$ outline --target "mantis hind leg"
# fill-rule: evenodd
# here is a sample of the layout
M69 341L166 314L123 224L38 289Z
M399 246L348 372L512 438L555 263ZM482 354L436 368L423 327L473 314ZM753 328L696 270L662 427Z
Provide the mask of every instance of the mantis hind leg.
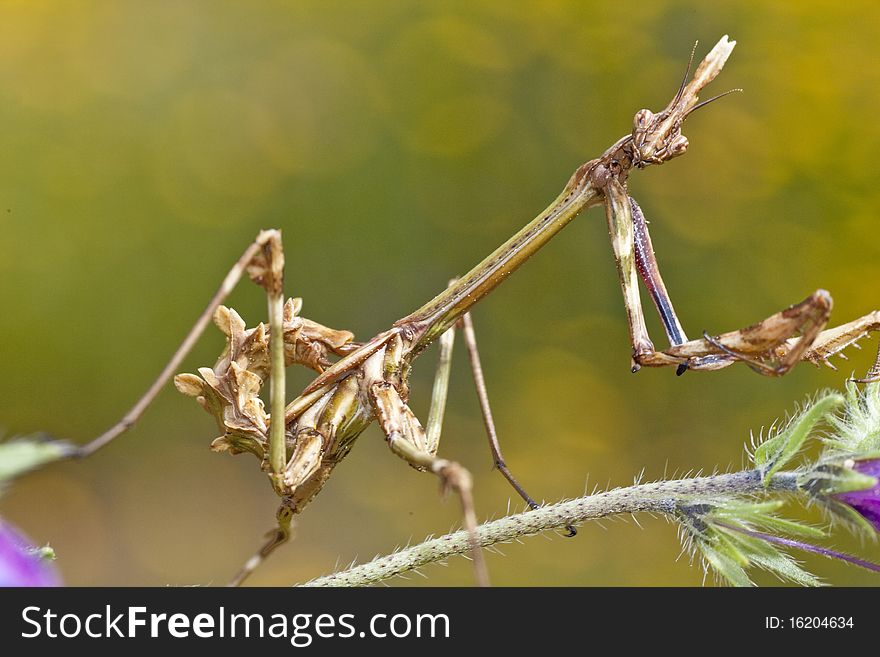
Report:
M247 272L254 281L266 290L268 303L270 382L270 411L268 433L269 441L267 459L270 470L270 477L276 490L283 490L283 471L287 462L286 445L285 401L286 385L285 352L283 325L284 319L284 257L280 231L263 231L258 238L259 250L245 264ZM276 517L278 526L267 534L267 540L258 552L248 560L229 585L238 586L279 546L289 540L291 520L294 513L293 505L285 500L279 508Z
M267 533L264 545L245 563L241 569L230 581L227 586L232 587L238 587L249 577L276 548L288 541L291 535L291 524L294 511L291 505L283 502L276 515L278 525Z
M392 384L386 381L377 381L370 386L369 395L378 420L392 452L417 469L434 473L440 478L444 492L450 489L454 490L460 498L465 527L468 532L476 582L480 586L489 586L488 572L478 538L476 517L472 492L472 478L468 471L456 462L441 458L431 453L426 433L416 417Z
M136 423L179 367L183 360L189 353L211 320L215 312L246 272L259 284L264 285L259 265L254 266L255 261L265 257L267 252L280 254L281 244L280 232L276 230L262 231L236 262L227 274L221 285L169 361L149 388L122 419L102 434L77 450L76 455L82 457L88 456L100 449L128 430ZM278 310L283 309L283 298ZM283 269L283 255L280 262ZM277 263L277 258L272 260Z

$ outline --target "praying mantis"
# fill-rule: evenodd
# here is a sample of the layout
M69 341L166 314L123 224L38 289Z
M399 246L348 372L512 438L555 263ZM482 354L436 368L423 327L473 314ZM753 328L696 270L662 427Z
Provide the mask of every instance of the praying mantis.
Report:
M714 46L689 79L690 70L669 105L657 114L642 109L635 116L632 131L576 170L556 200L473 269L451 283L432 300L367 341L358 343L351 332L330 328L301 316L301 299L284 299L284 257L280 230L263 230L237 261L179 348L151 387L120 422L77 452L84 457L110 443L138 420L212 320L226 336L226 346L215 366L173 378L179 391L195 398L215 418L223 434L212 442L213 450L254 454L281 500L274 527L257 553L248 560L230 584L240 585L270 553L289 539L292 519L316 496L366 427L376 420L392 452L414 468L437 475L445 490L455 491L460 498L465 527L469 530L477 583L489 584L477 537L471 478L464 466L438 455L455 329L463 330L495 465L530 506L537 506L507 467L499 447L469 311L585 209L603 204L630 328L631 368L673 366L680 375L689 370L718 370L740 361L763 375L781 376L802 360L820 364L880 327L880 314L876 311L834 329L824 330L832 308L831 295L820 289L801 302L746 328L688 341L661 276L643 212L627 191L627 178L633 171L664 163L687 152L688 141L681 131L685 118L709 101L699 102L699 94L720 72L736 44L725 36ZM424 426L409 407L409 377L413 361L434 341L440 341L440 357L429 414ZM237 312L221 304L245 274L267 291L269 322L249 329ZM647 331L640 296L640 279L659 313L670 347L657 351ZM285 388L285 367L300 364L315 371L318 376L288 403ZM880 353L876 363L863 381L880 379ZM269 412L258 394L269 383Z

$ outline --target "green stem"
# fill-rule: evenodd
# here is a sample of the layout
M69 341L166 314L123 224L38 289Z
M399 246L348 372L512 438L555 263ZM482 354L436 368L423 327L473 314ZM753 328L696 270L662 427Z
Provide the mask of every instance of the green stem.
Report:
M748 470L734 473L650 483L612 490L542 507L538 509L508 516L482 524L477 529L477 539L480 546L485 547L550 530L564 530L567 526L614 515L648 512L672 514L682 502L692 502L721 495L763 493L768 490L797 491L797 474L788 472L780 473L773 476L766 487L758 470ZM302 585L311 587L367 586L470 550L467 531L461 530L422 543L349 569L318 578Z

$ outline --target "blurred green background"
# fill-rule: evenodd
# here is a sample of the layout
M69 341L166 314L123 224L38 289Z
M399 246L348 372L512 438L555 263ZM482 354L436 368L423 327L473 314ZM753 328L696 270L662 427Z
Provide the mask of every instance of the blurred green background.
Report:
M748 325L824 286L835 295L834 323L847 321L880 305L880 244L876 232L880 6L876 2L491 2L299 1L284 2L3 2L0 6L0 329L4 374L0 380L0 424L6 436L39 431L83 443L116 422L159 371L237 256L263 226L284 229L288 294L304 297L304 315L366 339L433 296L451 276L468 270L554 198L574 169L629 131L635 110L663 108L678 86L692 43L700 38L697 60L726 32L740 44L711 92L745 88L688 120L688 156L632 176L629 188L648 215L665 279L690 336ZM475 311L490 396L509 465L533 495L550 501L581 494L586 487L626 485L644 467L646 480L691 470L740 468L749 432L767 426L810 393L868 367L875 341L836 372L801 366L783 379L761 378L742 366L710 374L652 370L630 375L626 321L602 211L595 208L578 219ZM214 420L169 385L136 429L87 462L60 464L22 479L0 499L0 512L36 540L53 544L68 584L144 585L221 584L242 564L272 525L276 499L252 458L211 453ZM298 536L253 576L252 584L294 584L458 524L457 503L440 501L435 480L410 469L388 451L377 428L371 427L298 523ZM674 527L660 519L585 525L575 540L534 538L488 557L494 583L501 585L699 585L704 573L681 557ZM460 460L475 474L479 515L503 515L513 493L491 466L464 354L458 350L441 454ZM806 558L812 568L839 585L878 584L877 577L826 560ZM469 563L462 559L425 569L429 585L471 584ZM415 367L412 405L425 417L435 356L433 349ZM265 298L248 282L230 300L251 324L265 317ZM223 343L212 327L183 369L212 365ZM838 533L833 544L878 560L878 547ZM655 342L666 343L652 308L646 305ZM305 373L291 370L294 390L309 381Z

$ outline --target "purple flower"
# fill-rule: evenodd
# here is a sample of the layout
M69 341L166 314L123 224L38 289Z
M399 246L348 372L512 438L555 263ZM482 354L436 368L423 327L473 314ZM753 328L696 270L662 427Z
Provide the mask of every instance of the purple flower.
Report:
M863 517L876 531L880 533L880 457L853 462L852 469L856 472L874 478L875 482L873 487L860 490L833 494L833 498L851 508Z
M56 569L51 561L41 556L29 541L11 525L0 520L0 587L43 587L60 585L60 579Z

